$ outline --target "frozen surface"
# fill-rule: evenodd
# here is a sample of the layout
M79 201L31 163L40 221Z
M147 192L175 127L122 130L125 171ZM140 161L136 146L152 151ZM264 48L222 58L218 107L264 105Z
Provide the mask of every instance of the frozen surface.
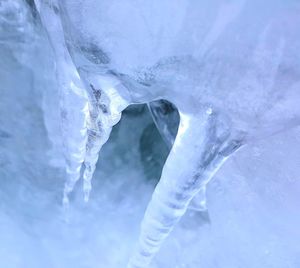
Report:
M133 107L126 110L120 123L113 129L110 139L101 152L94 178L94 182L89 203L84 203L82 190L78 185L70 196L70 207L66 214L61 205L68 154L62 150L62 137L59 108L61 99L61 93L55 73L54 53L39 23L35 21L25 3L21 1L1 1L0 8L0 155L0 266L9 268L62 267L88 268L93 267L125 267L132 253L139 235L139 226L166 159L169 149L154 126L150 115L145 107ZM188 211L166 240L150 267L203 267L296 268L300 266L299 232L300 220L299 201L300 191L299 173L300 161L300 128L289 129L292 120L275 131L286 130L244 147L228 160L207 187L207 212ZM239 5L230 5L220 11L224 15L217 19L211 32L208 36L199 55L205 54L205 47L213 43L224 26L232 20L239 10ZM152 66L156 59L149 60L145 49L144 54L130 57L123 50L110 52L120 72L128 69L125 53L129 58L130 66L147 62ZM285 111L285 115L297 114L294 106L284 106L297 103L299 86L290 87L291 96L283 101L280 112ZM138 37L149 42L149 50L156 40L149 37L142 30ZM112 3L111 12L126 10L125 0L124 4ZM270 64L276 69L278 57L291 61L287 55L281 56L275 50L274 62ZM284 82L294 81L299 69L294 68ZM108 97L104 102L110 109L112 98L106 93ZM262 46L273 43L272 30L270 40L261 42ZM93 20L85 19L83 23L90 23L87 28L93 29ZM160 18L165 9L157 10L152 12ZM129 38L124 38L122 47L130 46ZM185 72L192 71L187 58ZM259 54L267 48L257 46ZM286 43L290 44L292 37L287 35ZM169 50L162 48L159 57ZM71 134L82 135L74 128ZM164 69L153 72L158 76ZM68 147L78 149L77 143ZM270 84L270 77L262 83ZM278 111L271 118L278 118ZM271 68L267 74L271 74L275 71ZM120 119L116 115L114 124ZM281 49L281 42L275 48ZM71 142L77 139L71 135ZM131 69L129 75L135 75ZM172 29L167 33L172 36ZM293 35L298 32L292 29Z

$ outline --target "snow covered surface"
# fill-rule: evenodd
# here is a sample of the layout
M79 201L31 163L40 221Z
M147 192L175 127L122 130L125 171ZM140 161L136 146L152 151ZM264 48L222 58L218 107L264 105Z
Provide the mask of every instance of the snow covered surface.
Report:
M24 2L5 0L0 3L0 182L0 266L8 268L56 268L125 267L136 245L141 221L158 179L169 150L155 128L150 115L145 106L127 108L120 122L113 130L109 141L102 149L94 177L93 188L89 202L84 204L82 191L79 183L70 197L70 207L66 213L61 204L65 179L65 162L62 148L59 107L59 90L57 85L53 52L44 32L38 24L34 24L34 19ZM207 194L208 212L188 211L166 240L150 267L180 267L233 268L237 267L296 268L300 267L300 179L300 127L277 134L244 147L228 160L208 185ZM217 21L215 28L217 32L221 30L218 25L223 25L231 18L225 15ZM130 58L147 62L146 55ZM213 42L215 33L207 37L207 43ZM120 56L114 52L116 60L125 53L119 50ZM233 9L228 14L236 14ZM125 68L121 62L119 68ZM144 38L142 31L139 37Z

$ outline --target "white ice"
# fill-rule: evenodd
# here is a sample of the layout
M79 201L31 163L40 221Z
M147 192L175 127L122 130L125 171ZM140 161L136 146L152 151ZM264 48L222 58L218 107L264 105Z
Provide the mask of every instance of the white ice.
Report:
M215 1L192 5L187 1L178 2L164 1L143 2L135 1L90 1L38 2L39 13L42 23L33 17L23 1L4 1L0 3L2 60L1 77L3 87L2 114L9 113L13 117L4 116L1 125L3 194L3 219L1 223L4 240L1 260L6 267L17 267L35 251L42 253L36 258L30 258L30 267L95 267L124 267L133 249L143 212L154 187L154 182L145 183L141 164L135 160L138 154L138 141L152 118L144 113L121 122L111 140L100 154L99 181L94 188L94 201L83 206L74 192L73 207L69 208L69 224L62 221L59 215L59 188L63 177L62 164L67 168L67 181L63 198L66 204L83 167L85 199L88 199L99 151L108 139L113 126L119 121L123 110L131 103L145 103L159 99L168 99L178 108L180 116L178 133L144 217L136 253L129 263L129 267L201 267L298 267L297 226L299 222L299 183L297 179L299 152L299 130L294 128L299 124L299 28L299 4L295 1L277 1L271 6L269 2L249 1ZM201 219L202 212L189 212L170 236L166 239L197 193L203 193L208 186L208 206L210 221ZM228 161L212 182L209 181L228 157L243 145L246 146ZM50 145L46 143L47 132L53 146L47 157ZM154 262L150 263L166 238L165 243ZM14 246L27 244L26 251ZM14 241L11 236L13 232L18 234ZM61 150L65 160L60 159Z

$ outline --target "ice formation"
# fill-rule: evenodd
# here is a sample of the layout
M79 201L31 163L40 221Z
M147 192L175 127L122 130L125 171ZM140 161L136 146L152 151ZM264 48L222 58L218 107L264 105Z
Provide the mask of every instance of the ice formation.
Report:
M122 112L129 104L150 102L165 99L177 107L180 117L180 122L177 134L160 179L145 213L141 228L140 240L134 255L128 264L129 268L146 267L176 223L185 212L192 199L199 193L201 204L205 203L205 187L224 161L245 144L299 124L300 50L300 6L297 1L221 0L195 2L186 0L117 1L37 0L36 5L54 50L58 80L61 88L61 114L68 176L65 189L64 203L68 203L68 197L80 175L81 168L84 162L84 192L87 201L91 185L91 180L101 147L109 137L112 126L119 121Z

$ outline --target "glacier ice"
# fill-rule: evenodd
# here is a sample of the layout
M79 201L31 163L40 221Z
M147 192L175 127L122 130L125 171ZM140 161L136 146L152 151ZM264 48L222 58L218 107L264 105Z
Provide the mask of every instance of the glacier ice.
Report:
M89 197L91 182L100 150L111 134L112 127L120 120L122 111L131 104L149 103L155 122L171 150L163 169L161 177L146 211L141 228L140 241L134 256L127 267L146 267L160 248L162 243L187 209L190 202L196 195L196 209L205 209L205 188L212 177L228 158L243 145L252 144L258 140L299 125L299 55L300 39L297 25L299 21L299 4L295 1L277 1L273 3L257 1L215 1L200 3L162 1L35 1L43 25L51 43L57 77L56 81L59 91L61 131L67 172L67 179L64 192L64 203L68 204L68 197L83 171L85 201ZM176 138L173 129L171 136L165 119L158 119L151 101L168 100L178 109L180 121ZM21 1L4 1L1 7L5 15L1 25L16 27L15 20L6 14L19 14L12 11L23 6ZM15 57L25 64L29 60L17 54ZM33 30L20 28L19 32L32 33ZM28 17L19 16L18 26ZM30 47L29 42L21 40L21 44ZM23 34L24 38L30 38L30 34ZM158 102L159 108L164 104Z

